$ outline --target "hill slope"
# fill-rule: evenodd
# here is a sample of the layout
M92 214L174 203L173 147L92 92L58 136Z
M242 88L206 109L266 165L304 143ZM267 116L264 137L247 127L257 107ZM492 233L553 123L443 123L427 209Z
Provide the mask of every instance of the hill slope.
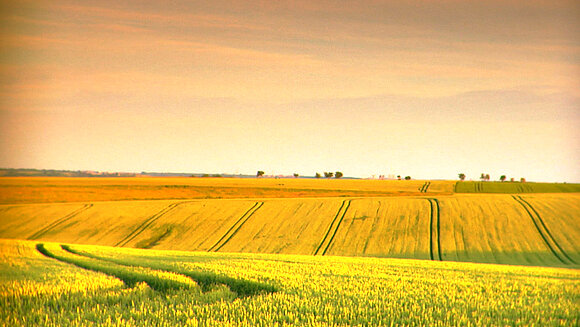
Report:
M375 256L441 260L576 267L580 260L580 194L535 194L531 195L468 195L417 197L282 199L166 200L51 204L0 205L0 238L9 238L128 247L199 251Z

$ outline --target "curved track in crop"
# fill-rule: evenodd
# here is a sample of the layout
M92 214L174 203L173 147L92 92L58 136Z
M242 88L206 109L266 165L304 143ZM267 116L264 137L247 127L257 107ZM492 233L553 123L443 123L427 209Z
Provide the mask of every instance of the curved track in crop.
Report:
M60 251L48 250L43 243L37 243L36 250L47 257L84 269L102 273L121 280L128 287L134 287L139 283L146 283L151 289L161 292L177 289L189 289L199 285L204 292L211 291L215 285L224 284L239 297L251 296L266 292L271 293L279 290L275 286L265 283L235 278L206 271L192 271L169 265L156 263L146 262L137 263L115 258L109 258L73 249L67 245L60 245Z

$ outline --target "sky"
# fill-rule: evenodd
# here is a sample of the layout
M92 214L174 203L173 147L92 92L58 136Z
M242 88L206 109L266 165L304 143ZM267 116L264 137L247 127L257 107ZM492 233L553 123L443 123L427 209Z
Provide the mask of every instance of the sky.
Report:
M259 170L272 174L313 176L316 172L337 171L353 177L400 175L421 179L456 179L459 172L474 180L486 172L496 181L500 175L531 181L580 182L580 3L576 1L458 1L454 0L412 1L299 1L158 1L90 0L84 1L0 0L0 167L137 172L143 171L254 174Z

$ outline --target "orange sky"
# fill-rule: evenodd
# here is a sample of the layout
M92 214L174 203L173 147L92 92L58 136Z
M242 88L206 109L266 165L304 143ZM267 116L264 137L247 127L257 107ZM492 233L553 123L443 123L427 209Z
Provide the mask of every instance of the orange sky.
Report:
M0 60L0 167L147 171L255 173L258 169L269 173L313 175L316 171L341 170L346 175L364 177L381 174L410 175L417 178L455 178L460 171L475 179L481 172L540 181L580 181L580 133L580 6L577 1L360 1L248 1L1 1Z

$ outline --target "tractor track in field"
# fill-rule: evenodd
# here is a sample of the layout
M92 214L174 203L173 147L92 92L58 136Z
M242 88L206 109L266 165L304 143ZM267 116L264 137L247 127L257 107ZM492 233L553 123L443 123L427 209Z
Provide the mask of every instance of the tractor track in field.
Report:
M39 238L48 232L52 230L58 226L70 220L75 217L82 212L83 212L87 210L93 206L93 204L85 204L84 206L70 213L69 214L58 219L47 226L46 226L29 237L28 236L28 240L34 240Z
M257 211L264 205L264 202L257 202L241 216L228 230L216 243L207 250L209 252L216 252L220 250L239 230L246 221Z
M185 270L175 266L153 263L133 262L115 258L109 258L73 249L68 245L60 244L60 248L71 257L49 251L43 243L36 243L36 250L46 257L87 270L102 273L122 281L126 287L135 287L139 282L144 282L153 290L162 293L168 290L183 290L191 287L189 283L158 275L154 272L163 272L188 278L197 283L201 288L202 292L211 292L216 285L223 284L236 294L236 299L266 293L273 293L279 290L277 286L267 283L235 278L207 271Z
M126 245L133 240L157 220L180 205L192 201L183 201L181 202L173 203L155 214L151 216L144 221L135 229L124 238L115 245L116 247L120 246L122 247Z
M577 264L561 247L550 232L543 220L539 214L531 204L520 196L512 195L512 198L522 206L528 214L541 237L555 257L561 262L566 265L571 264Z
M336 234L338 229L344 218L350 206L352 200L344 200L341 205L338 211L333 219L324 236L321 242L312 255L319 255L317 254L325 255L331 244Z
M428 189L431 184L431 182L426 182L419 188L419 192L422 193L427 193Z
M429 227L430 233L430 259L442 261L441 247L440 238L440 207L439 202L436 198L428 199L430 206L430 223Z

